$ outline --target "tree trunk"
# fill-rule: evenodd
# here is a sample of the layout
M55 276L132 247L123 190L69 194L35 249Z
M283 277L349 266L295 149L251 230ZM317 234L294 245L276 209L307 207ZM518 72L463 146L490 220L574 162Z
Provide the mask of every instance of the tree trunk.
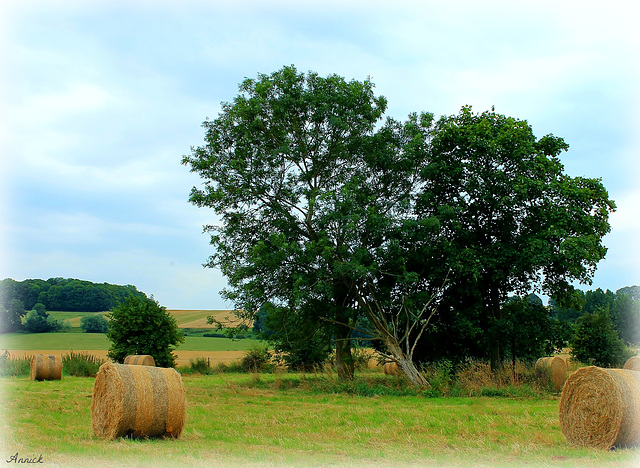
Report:
M497 288L489 286L488 303L485 304L489 313L489 321L488 326L490 367L492 372L496 372L502 369L502 362L500 348L500 334L504 332L498 327L502 327L502 310L500 304L498 292Z
M399 367L407 376L413 385L419 388L424 389L432 388L428 382L416 367L412 359L405 355L398 343L395 343L389 340L386 340L386 345L390 355L395 359Z
M491 336L490 339L489 351L490 355L490 368L492 372L497 372L502 368L501 363L499 343L498 345L497 340L494 336Z
M422 374L418 370L415 365L413 361L409 359L400 359L398 362L399 367L403 370L413 385L419 388L423 389L427 389L431 388L431 386Z
M350 327L338 324L337 323L335 328L336 334L336 363L338 378L341 380L353 380L354 376L354 361L351 349L351 343L350 336L352 331Z

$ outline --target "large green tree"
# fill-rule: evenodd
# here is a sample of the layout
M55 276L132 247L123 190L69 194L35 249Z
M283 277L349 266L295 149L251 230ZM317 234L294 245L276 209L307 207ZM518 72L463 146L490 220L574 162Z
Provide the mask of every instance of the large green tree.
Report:
M494 369L501 363L500 336L502 331L496 328L503 320L502 307L510 293L525 294L533 290L539 290L560 300L569 296L574 281L589 284L597 264L607 253L601 238L610 230L608 216L615 208L600 180L566 175L558 156L569 147L562 139L549 134L537 139L527 122L489 111L477 114L469 107L463 107L459 114L441 118L436 124L432 141L429 162L422 173L424 185L418 211L418 218L436 216L441 226L441 246L447 260L441 267L436 266L430 273L442 275L450 269L449 309L460 311L479 326Z
M405 125L389 119L382 121L387 101L374 95L372 82L347 81L336 75L321 77L314 73L300 73L292 66L273 73L244 81L234 102L224 103L218 119L205 122L205 145L195 148L182 161L202 177L205 186L193 189L189 200L198 206L212 208L221 220L218 225L205 226L215 250L206 266L220 268L230 284L223 293L250 320L265 302L270 302L289 327L312 320L335 338L337 370L342 379L352 377L351 335L361 313L370 315L386 343L395 346L393 353L399 353L393 319L400 313L417 319L425 315L424 278L405 266L417 244L408 240L405 234L410 229L414 240L434 231L430 224L414 219L412 197L416 193L417 171L426 156L425 135L432 123L431 115L413 115ZM414 364L400 356L409 368Z

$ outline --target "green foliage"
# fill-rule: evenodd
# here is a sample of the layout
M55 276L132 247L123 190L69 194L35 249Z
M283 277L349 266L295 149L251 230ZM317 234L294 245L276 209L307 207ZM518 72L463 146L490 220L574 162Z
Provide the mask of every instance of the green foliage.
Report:
M210 360L207 358L198 358L190 360L190 365L186 373L195 374L208 375L212 373L212 368L210 364ZM181 368L181 373L183 370Z
M600 309L611 310L616 298L616 294L609 290L604 291L600 288L593 290L585 291L585 303L581 310L582 314L587 314L594 313Z
M627 343L635 345L640 345L640 298L636 298L632 295L620 290L616 293L616 296L610 309L611 316L616 330L621 339Z
M94 315L92 316L83 316L81 319L81 329L86 333L107 333L109 326L109 322L101 315Z
M108 314L110 321L107 336L112 343L108 353L109 357L117 362L122 362L127 355L152 355L158 367L175 367L175 357L172 353L173 349L185 340L178 328L174 317L167 312L165 307L160 306L155 299L131 295Z
M289 369L296 370L310 370L314 369L326 361L331 351L331 338L326 327L319 322L317 316L305 313L305 309L293 311L285 307L277 307L268 302L263 305L258 313L260 336L271 344L274 350L281 358Z
M441 344L444 353L489 357L495 365L503 358L501 310L511 292L522 294L535 289L563 300L571 294L573 281L588 283L606 251L601 241L610 228L607 216L616 208L599 180L567 176L558 156L569 146L553 134L537 139L527 122L493 112L473 113L471 107L435 122L432 113L411 113L406 121L383 120L387 100L374 95L372 82L347 81L338 76L319 77L316 73L299 73L293 66L243 82L234 101L225 103L217 119L204 122L205 142L181 161L204 179L202 187L192 189L189 200L197 206L212 208L222 224L205 228L215 249L206 266L220 268L230 284L223 293L277 348L299 357L302 365L315 361L317 356L303 355L306 348L321 356L329 336L335 344L337 369L346 377L353 374L352 329L365 318L389 353L413 352L415 341L422 338L429 352ZM539 353L538 341L513 328L510 342L513 355ZM446 290L431 328L425 307L446 282ZM270 328L260 308L269 301L280 324ZM526 321L533 326L546 321L536 318ZM303 330L306 323L319 333Z
M0 354L0 376L30 376L30 370L31 356L17 357L13 357L6 351L2 354Z
M44 304L38 303L34 305L34 309L28 312L25 317L23 325L24 329L32 333L40 333L61 331L69 327L62 324L64 323L53 318L46 310Z
M405 190L412 177L403 177L402 164L419 164L419 157L409 157L399 160L393 156L400 126L392 121L375 130L386 108L386 99L373 95L373 84L369 81L347 81L336 75L321 77L314 73L298 73L295 67L285 67L280 71L244 81L239 87L240 93L231 103L224 103L218 119L204 122L206 144L193 150L183 161L204 178L204 188L191 190L190 200L193 204L212 208L222 221L220 226L207 226L215 251L206 266L220 268L231 286L222 294L251 320L265 301L271 301L282 312L292 316L291 322L305 323L297 317L314 317L313 322L326 335L335 335L339 340L339 359L348 375L350 322L356 322L354 290L346 284L353 277L367 272L367 249L381 245L376 222L384 219L382 210L403 207L405 202L388 188ZM382 199L386 206L372 206ZM369 213L373 219L367 221L363 213ZM285 346L292 344L294 337L289 337Z
M592 313L585 314L578 320L574 336L571 345L571 353L573 358L583 363L606 367L613 367L622 365L628 357L623 342L618 336L614 328L609 311L605 308L600 308Z
M26 313L23 302L18 299L11 299L8 310L4 309L4 305L0 309L0 332L5 333L19 331L22 327L22 318Z
M541 357L552 355L566 347L571 336L571 329L569 325L551 318L550 313L540 300L532 301L530 296L526 298L511 297L503 307L500 322L492 329L501 331L496 340L504 350L505 357L509 357L514 361L518 359L529 361L534 361Z
M589 282L599 261L604 257L606 249L600 240L610 229L607 215L616 208L599 179L571 178L566 174L558 156L569 147L561 138L548 135L537 139L527 122L492 112L473 113L471 107L463 107L459 114L441 118L435 126L428 162L421 173L424 184L418 212L420 218L435 216L441 226L439 244L440 256L436 257L431 272L450 276L449 287L441 309L442 313L458 312L459 320L471 322L487 342L483 348L496 366L501 358L499 345L501 308L512 291L523 293L537 288L550 295L565 298L573 281Z
M19 282L8 278L0 281L0 303L7 307L13 298L22 301L27 310L33 309L36 303L42 303L48 310L65 311L105 311L111 309L130 295L145 296L133 285L122 286L105 283L100 284L76 279L51 278L45 281L40 279L29 279Z
M245 354L241 360L240 365L242 369L248 372L261 372L272 366L271 361L271 355L267 346L254 346L245 352Z
M93 355L89 355L88 353L77 353L72 351L62 357L63 371L65 375L70 375L78 377L95 377L99 368L105 361Z
M599 288L595 290L582 291L576 290L571 301L567 304L561 305L555 300L551 300L552 312L553 316L563 322L575 323L582 315L592 313L601 309L609 311L616 331L619 337L628 344L640 344L640 299L640 286L629 286L619 289L614 293L608 290L604 291Z
M578 318L583 314L582 310L585 304L585 293L580 290L576 290L566 295L563 302L557 301L554 297L550 301L550 305L552 309L552 316L557 319L563 322L575 323Z

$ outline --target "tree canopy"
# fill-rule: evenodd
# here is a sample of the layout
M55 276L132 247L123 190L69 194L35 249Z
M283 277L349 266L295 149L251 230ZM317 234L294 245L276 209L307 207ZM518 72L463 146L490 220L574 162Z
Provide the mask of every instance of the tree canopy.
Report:
M42 303L47 310L62 311L79 311L94 312L110 310L130 295L145 296L145 294L139 291L132 285L123 286L106 283L98 283L70 278L51 278L47 280L37 279L29 279L22 281L17 281L7 277L0 282L0 303L8 308L11 300L16 299L21 300L27 310L32 309L36 303Z
M588 282L605 251L600 238L609 231L608 215L615 207L599 180L568 177L558 158L568 147L562 139L549 135L537 139L526 122L492 112L476 113L464 106L459 114L435 120L431 113L413 113L403 122L383 117L387 100L373 94L373 83L299 72L292 66L242 82L235 100L223 103L218 119L204 121L205 142L182 160L202 178L203 186L192 190L189 201L197 206L212 208L220 223L205 226L215 250L205 266L220 268L230 284L222 294L251 320L265 303L279 316L280 336L295 336L285 328L300 330L312 323L327 329L335 343L339 375L348 377L353 371L350 354L351 333L365 320L371 333L385 344L386 352L410 374L416 342L428 340L435 329L461 331L486 345L497 362L500 358L499 325L502 321L501 309L510 293L523 294L537 288L560 299L569 294L572 281ZM438 318L433 330L427 327L432 317Z
M527 122L489 111L477 114L468 106L462 108L459 114L441 118L434 129L428 162L422 173L424 186L418 208L418 218L436 217L441 227L439 244L447 260L443 264L451 279L448 297L452 308L468 311L466 315L477 320L494 366L500 362L499 336L503 305L510 293L525 294L536 289L561 300L571 294L573 282L590 283L597 264L607 253L601 239L610 230L608 216L615 208L600 180L567 176L558 156L569 147L562 139L549 134L537 139ZM439 275L445 274L441 265Z

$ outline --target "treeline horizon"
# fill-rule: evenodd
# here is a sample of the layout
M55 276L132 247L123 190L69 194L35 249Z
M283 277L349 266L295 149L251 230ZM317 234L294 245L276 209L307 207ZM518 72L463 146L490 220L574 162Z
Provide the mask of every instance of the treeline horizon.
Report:
M107 283L95 283L90 281L71 278L54 277L46 280L40 279L28 279L21 281L17 281L11 278L6 278L0 281L0 303L5 309L9 309L12 300L16 299L22 302L25 310L32 310L36 304L40 303L44 305L46 310L55 311L84 312L98 312L110 310L131 295L147 297L145 293L140 291L133 285L118 285Z

